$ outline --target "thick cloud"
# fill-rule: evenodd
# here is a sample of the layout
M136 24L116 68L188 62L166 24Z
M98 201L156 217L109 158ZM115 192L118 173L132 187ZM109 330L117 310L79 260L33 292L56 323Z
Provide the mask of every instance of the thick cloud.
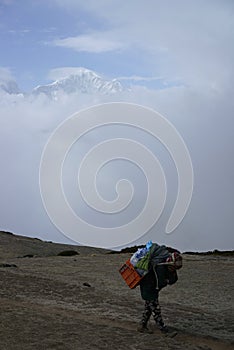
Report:
M156 154L161 152L161 160L165 169L172 195L168 195L169 202L164 213L159 221L155 226L140 242L144 242L149 238L179 247L184 250L230 249L233 245L232 225L233 175L233 140L232 133L233 127L232 112L234 107L230 95L211 90L190 88L181 86L158 90L150 90L136 85L131 91L127 90L119 95L112 96L84 95L64 95L57 101L52 102L44 96L22 98L1 105L1 135L0 139L1 147L1 180L0 193L2 200L0 221L3 229L7 229L30 236L34 235L49 240L68 242L66 238L51 224L42 204L39 188L39 168L41 155L48 138L53 130L64 120L78 110L98 103L112 101L124 101L138 103L156 109L172 122L185 140L190 152L194 168L195 182L193 198L188 212L183 221L172 235L164 235L165 228L175 196L176 174L172 164L160 149L159 145L146 136L137 134L135 130L120 130L104 132L103 139L111 137L130 137L146 145ZM67 171L67 182L75 183L76 171L72 172L78 165L80 156L102 139L101 130L79 144L74 154L75 166L70 163L70 167ZM85 219L100 225L112 225L109 221L94 215L89 216L90 212L82 205L77 204L77 190L68 183L67 188L69 200L81 213ZM134 178L133 173L122 163L118 171L113 162L113 167L104 171L100 187L105 196L110 194L115 185L112 180L116 175L116 171L123 175L124 169ZM136 198L139 208L143 205L144 195L136 191ZM135 181L136 190L140 188L141 177L136 177ZM125 220L133 215L132 212L118 220ZM113 219L113 225L117 223L118 219Z

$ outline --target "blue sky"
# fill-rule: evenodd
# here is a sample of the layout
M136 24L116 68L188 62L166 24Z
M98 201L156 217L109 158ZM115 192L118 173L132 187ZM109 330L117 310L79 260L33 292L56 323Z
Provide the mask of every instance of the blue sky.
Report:
M15 1L1 5L1 66L9 67L19 84L24 89L28 89L46 81L48 71L52 68L67 65L83 65L86 60L85 55L82 59L77 57L77 54L69 50L65 50L50 44L55 38L73 35L79 31L79 24L71 13L69 14L63 9L57 6L52 5L46 1L25 1L21 2Z
M86 96L61 96L57 102L40 98L30 99L0 94L0 154L1 164L0 197L5 199L0 211L0 228L59 242L66 242L66 238L50 223L42 204L38 183L38 176L41 154L49 136L60 123L78 110L101 102L124 101L141 104L156 110L172 122L185 141L190 152L194 168L195 178L194 194L188 213L174 235L166 236L161 233L166 219L162 218L158 233L161 241L188 250L227 249L234 246L233 231L233 181L234 175L233 152L233 117L234 105L233 92L234 70L234 2L230 0L178 0L174 1L166 0L85 0L0 0L0 80L15 80L22 91L29 92L37 85L47 84L75 67L84 67L95 71L106 79L119 79L124 86L131 86L131 90L125 90L122 94L108 97ZM154 150L153 142L141 138ZM123 136L129 136L127 130Z
M92 11L80 2L73 6L60 5L55 1L1 1L0 6L1 25L0 40L1 49L0 66L9 68L21 88L26 91L39 84L45 83L50 70L57 67L74 66L81 66L89 68L109 77L113 77L145 74L151 78L150 69L143 63L148 60L144 58L145 54L141 48L133 47L129 48L122 42L116 43L117 40L107 32L111 29L114 33L114 29L106 18L102 19L98 11ZM72 40L82 39L88 44L82 47L81 43L76 45ZM161 60L165 54L161 53L157 55L157 60ZM110 38L105 39L106 35Z
M233 5L231 1L197 1L195 5L193 1L178 0L172 7L170 1L133 1L104 0L98 3L93 0L85 1L62 1L58 0L38 1L29 1L1 0L0 5L0 43L1 47L0 66L10 70L21 88L27 91L36 85L47 82L49 72L52 68L81 66L94 70L110 78L136 76L161 78L177 83L194 84L200 77L201 83L217 85L217 72L223 59L222 70L228 70L232 57L228 57L228 52L230 48L233 13ZM222 51L223 57L219 57Z

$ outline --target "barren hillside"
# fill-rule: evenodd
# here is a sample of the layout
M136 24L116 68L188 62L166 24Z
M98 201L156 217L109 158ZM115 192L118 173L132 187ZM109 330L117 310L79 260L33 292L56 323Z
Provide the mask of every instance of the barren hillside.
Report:
M234 257L212 256L184 255L184 266L179 272L179 279L176 285L164 289L159 296L165 322L179 333L174 338L166 337L159 332L151 321L152 334L140 334L136 330L143 308L143 302L140 297L139 289L130 290L118 272L121 265L129 258L130 254L109 254L106 250L84 247L61 245L0 232L0 323L0 350L48 350L52 349L65 350L92 350L96 349L129 350L177 349L200 350L232 350L234 345L234 284L232 276L234 265ZM72 256L56 256L63 250L75 250L80 254Z

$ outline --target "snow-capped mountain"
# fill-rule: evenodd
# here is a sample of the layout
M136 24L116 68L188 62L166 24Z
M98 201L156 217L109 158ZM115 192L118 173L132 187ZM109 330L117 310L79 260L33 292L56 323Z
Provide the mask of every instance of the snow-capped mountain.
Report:
M0 91L4 93L12 95L15 94L20 94L21 92L17 84L14 80L5 80L1 81L0 79Z
M60 79L53 82L53 83L46 85L38 86L34 88L32 93L35 95L44 94L51 98L56 99L61 93L70 94L77 93L94 94L92 93L108 94L112 94L123 91L122 85L116 79L112 80L106 80L92 71L84 68L78 68L76 73Z

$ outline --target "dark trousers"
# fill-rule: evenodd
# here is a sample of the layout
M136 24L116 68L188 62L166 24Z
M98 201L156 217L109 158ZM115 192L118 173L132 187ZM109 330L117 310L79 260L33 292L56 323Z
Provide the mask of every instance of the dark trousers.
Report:
M141 324L146 327L149 320L151 316L152 315L156 323L159 328L163 328L164 327L164 323L161 314L161 309L157 299L153 300L146 300L145 303L144 311L142 317Z

